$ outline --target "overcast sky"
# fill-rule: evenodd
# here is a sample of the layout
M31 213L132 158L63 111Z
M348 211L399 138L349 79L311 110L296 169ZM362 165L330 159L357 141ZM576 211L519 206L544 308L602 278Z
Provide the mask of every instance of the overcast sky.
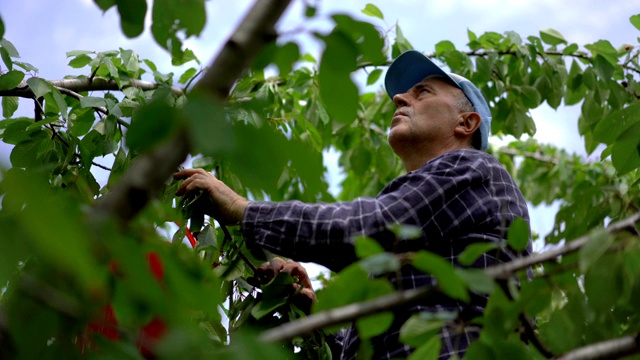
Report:
M338 12L353 14L361 18L372 19L361 14L361 10L370 2L378 6L385 16L385 21L376 21L381 27L391 29L398 21L406 38L420 51L432 52L436 43L442 40L450 40L459 48L465 48L468 28L479 35L486 31L504 32L515 31L525 38L530 35L539 35L539 30L549 28L557 29L568 41L582 45L602 39L610 40L615 48L625 43L637 46L640 32L629 23L629 16L640 13L640 3L636 0L569 0L565 1L549 0L385 0L371 1L349 0L306 1L318 4L320 14L326 19L328 15ZM72 50L87 50L102 51L121 48L132 49L143 58L152 60L165 72L172 71L181 75L181 69L171 69L169 58L151 37L148 28L140 38L126 39L121 32L115 7L104 14L89 0L0 0L0 13L6 28L5 37L17 47L23 60L39 68L38 76L51 80L60 79L65 75L82 73L67 66L66 52ZM253 2L245 0L212 0L207 2L208 17L207 26L199 38L188 41L188 45L204 63L208 64ZM542 106L532 112L538 131L535 137L541 142L553 144L584 155L582 141L577 132L578 107L562 108L558 111ZM278 27L283 31L299 33L301 29L327 31L331 29L330 21L309 22L304 19L301 0L295 0ZM537 210L532 213L532 227L545 235L554 220L547 212L554 210ZM309 36L301 39L303 49L318 54L318 44ZM0 144L0 164L8 164L8 146ZM21 102L21 113L29 116L32 110L32 104Z

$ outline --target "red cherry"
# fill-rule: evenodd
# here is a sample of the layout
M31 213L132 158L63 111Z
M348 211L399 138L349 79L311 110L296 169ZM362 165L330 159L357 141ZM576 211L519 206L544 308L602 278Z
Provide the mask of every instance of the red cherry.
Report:
M144 357L148 358L154 356L153 348L157 342L159 340L163 337L167 331L167 327L164 321L156 317L154 317L151 321L141 329L139 338L137 342L140 352Z
M157 280L162 281L164 277L164 271L162 263L160 257L154 252L149 252L147 255L147 259L149 267L149 268L154 276Z

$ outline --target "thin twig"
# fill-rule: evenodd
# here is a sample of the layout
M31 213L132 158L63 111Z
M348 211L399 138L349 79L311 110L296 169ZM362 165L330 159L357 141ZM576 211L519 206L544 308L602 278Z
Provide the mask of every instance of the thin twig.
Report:
M554 260L561 256L578 250L586 244L590 238L590 233L568 242L562 246L552 250L522 258L488 268L485 271L488 275L496 279L507 279L517 272L528 268L535 265ZM613 224L606 228L609 233L613 233L625 230L630 227L635 227L635 225L640 219L640 211L628 217Z
M340 324L348 322L360 317L384 311L434 295L438 292L435 287L422 287L420 288L407 290L386 295L369 301L351 304L346 306L329 310L319 313L267 330L261 334L260 340L267 342L277 342L290 340L298 336L309 334L316 330L332 325Z
M62 93L78 100L79 100L84 97L83 96L72 90L65 88L57 86L53 86L57 89ZM109 111L106 108L102 107L93 107L94 110L105 115L109 115ZM116 117L117 121L117 123L127 128L128 128L130 124L118 117Z
M640 334L635 334L596 343L572 350L556 358L559 360L585 360L608 359L615 359L640 352Z
M523 327L527 340L531 342L536 349L545 357L549 359L553 358L553 354L547 347L543 345L539 338L537 336L532 326L531 321L524 313L525 312L520 312L519 319ZM508 284L506 280L498 280L497 282L500 287L510 301L514 302L514 297L510 292Z

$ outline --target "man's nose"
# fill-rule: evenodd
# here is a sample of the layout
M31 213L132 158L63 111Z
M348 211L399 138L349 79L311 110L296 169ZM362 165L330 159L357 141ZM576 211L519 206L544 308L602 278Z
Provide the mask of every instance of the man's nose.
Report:
M408 97L407 99L408 93L399 93L395 95L394 94L393 101L394 103L397 108L398 108L409 105L408 104Z

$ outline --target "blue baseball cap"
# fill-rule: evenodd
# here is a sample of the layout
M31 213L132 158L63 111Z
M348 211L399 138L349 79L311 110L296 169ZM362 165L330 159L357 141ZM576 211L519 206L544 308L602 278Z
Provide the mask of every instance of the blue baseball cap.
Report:
M488 147L488 138L491 131L491 112L485 99L479 89L467 79L459 75L445 72L428 58L418 51L414 50L410 50L403 53L395 59L388 69L385 78L385 87L388 94L392 99L397 94L405 93L417 83L430 76L441 76L451 81L451 83L461 89L481 118L481 123L479 128L481 137L481 144L479 150L486 150Z

